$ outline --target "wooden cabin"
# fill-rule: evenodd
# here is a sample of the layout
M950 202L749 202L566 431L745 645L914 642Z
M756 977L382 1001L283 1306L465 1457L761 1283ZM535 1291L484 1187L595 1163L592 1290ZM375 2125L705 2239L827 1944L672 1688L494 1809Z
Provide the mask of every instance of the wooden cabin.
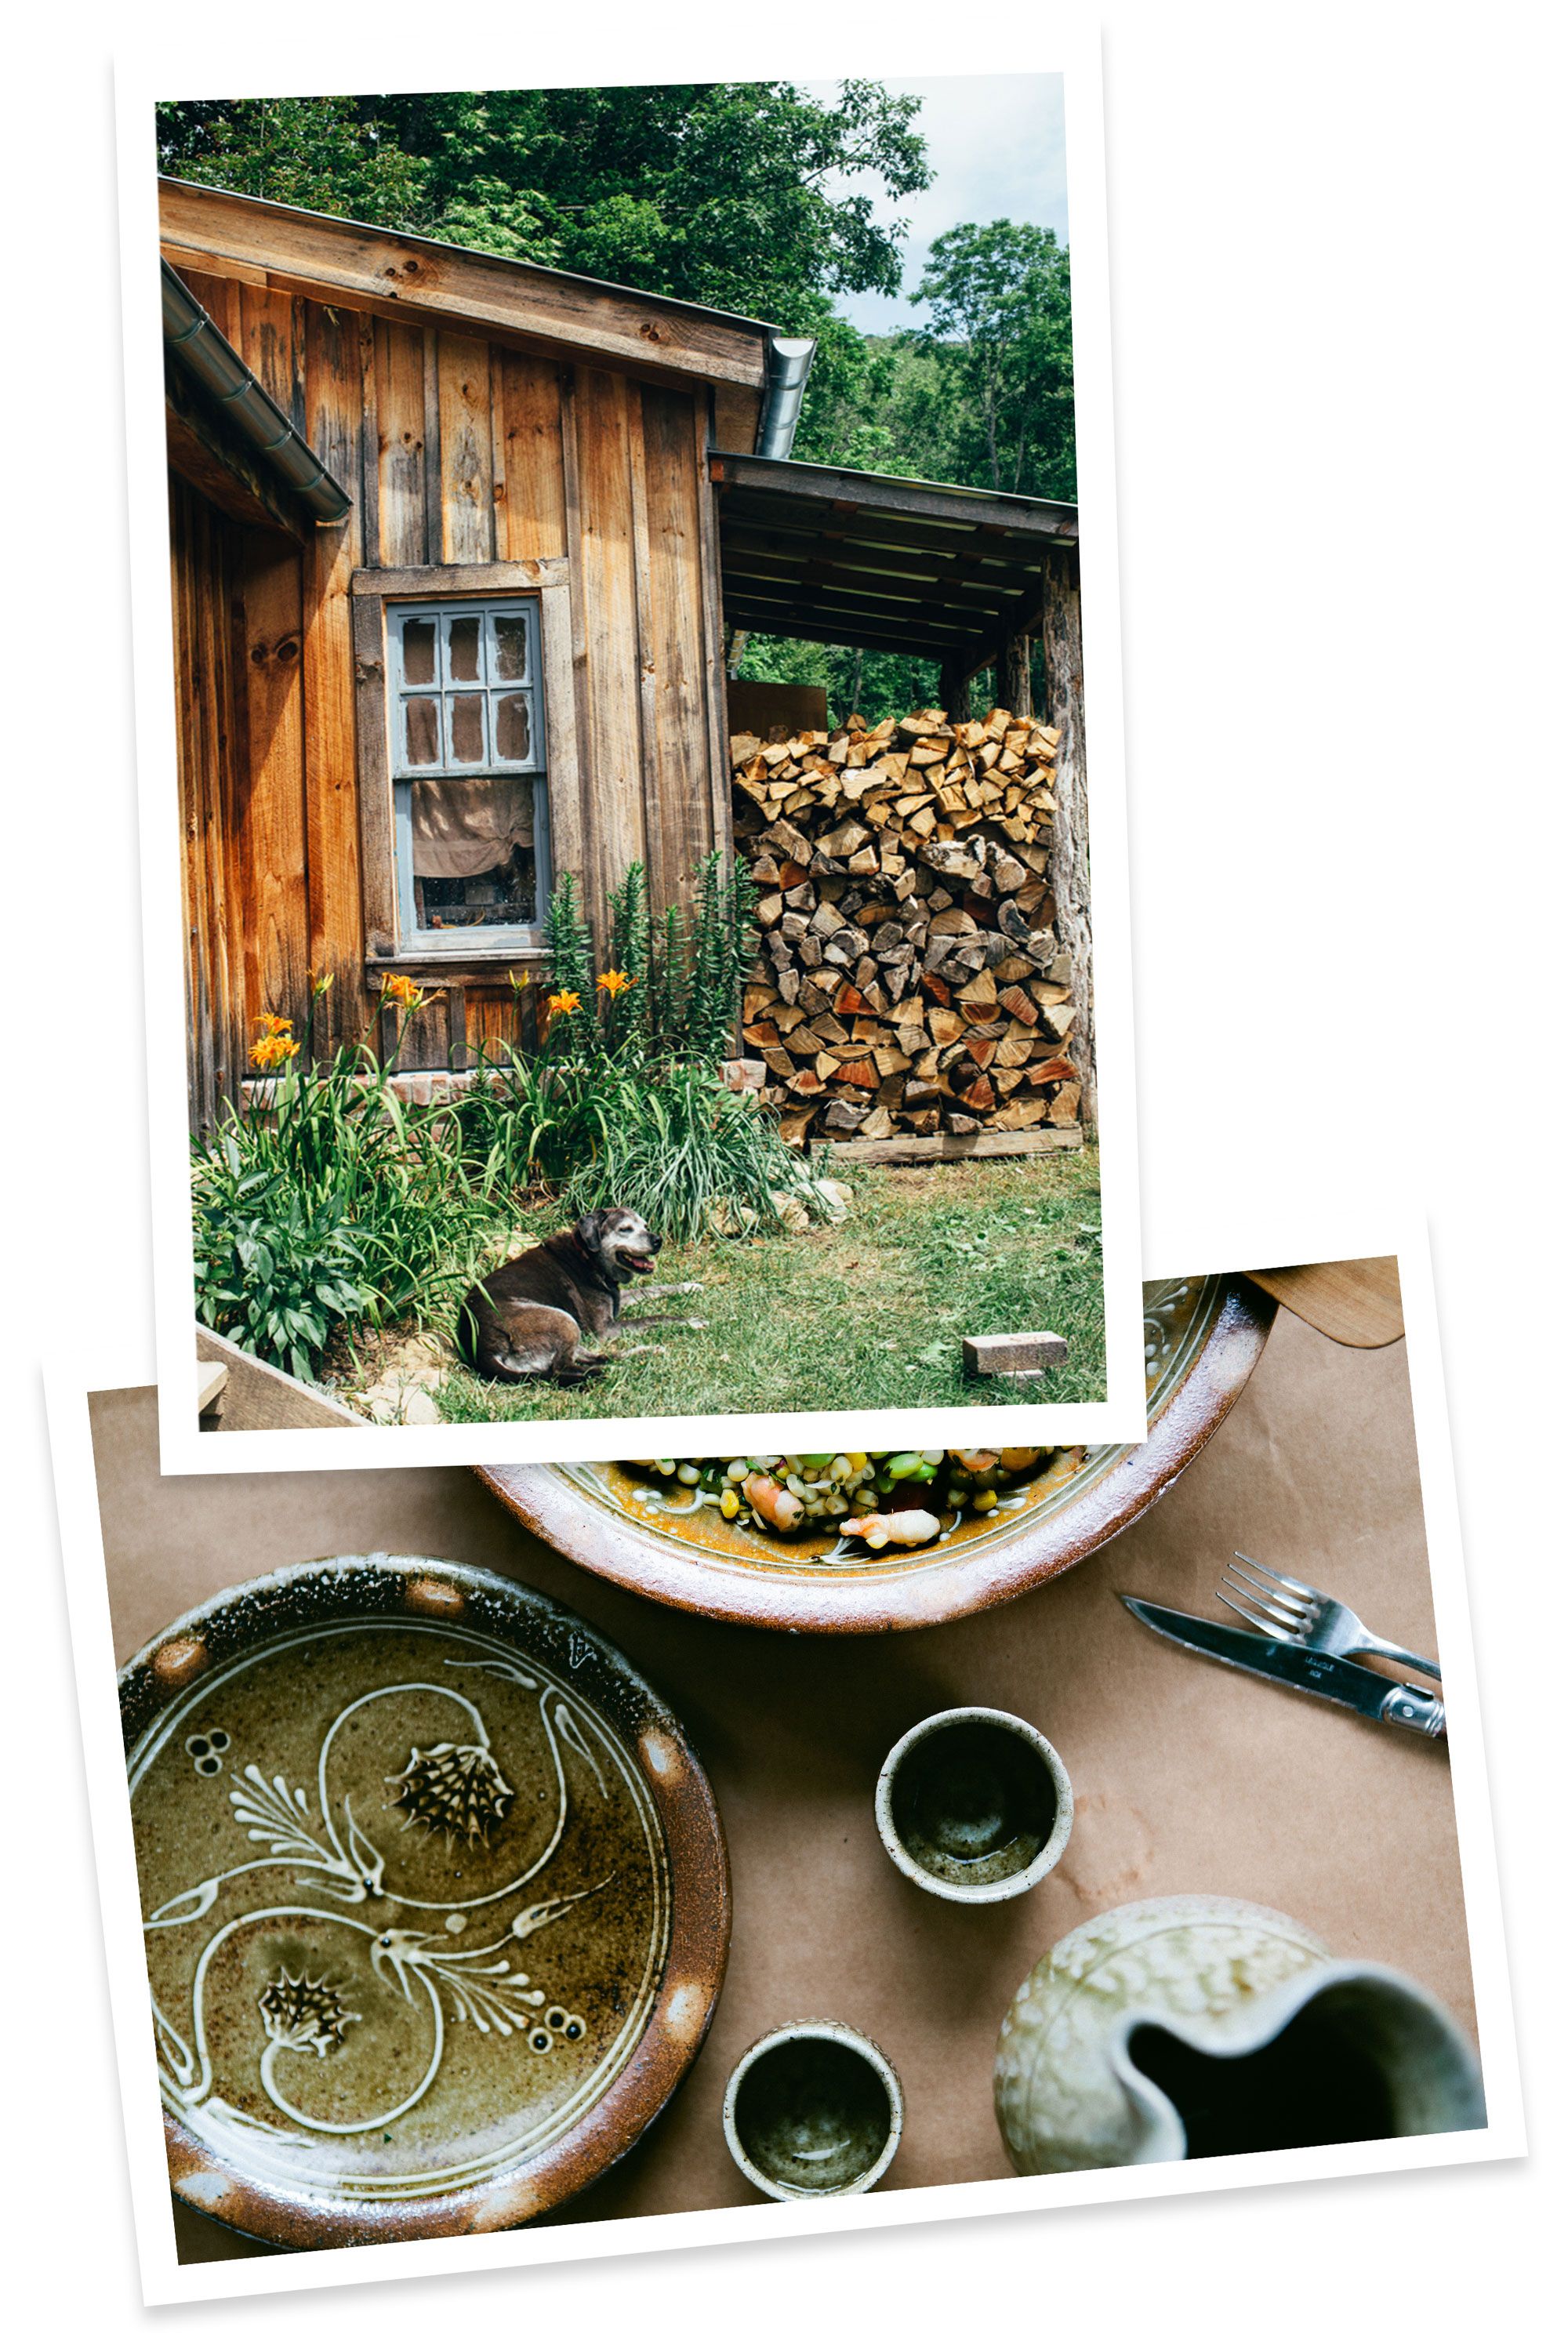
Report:
M405 1070L463 1068L487 1037L526 1038L552 876L574 872L593 915L634 858L644 861L655 908L682 898L694 863L730 837L725 628L934 653L953 692L1050 614L1053 562L1076 599L1074 509L795 464L786 454L812 350L765 323L189 184L164 182L162 203L175 695L184 840L192 1117L205 1121L238 1092L263 1016L284 1014L320 1048L363 1033L390 976L406 975L431 993L404 1041ZM313 1013L312 979L331 975Z

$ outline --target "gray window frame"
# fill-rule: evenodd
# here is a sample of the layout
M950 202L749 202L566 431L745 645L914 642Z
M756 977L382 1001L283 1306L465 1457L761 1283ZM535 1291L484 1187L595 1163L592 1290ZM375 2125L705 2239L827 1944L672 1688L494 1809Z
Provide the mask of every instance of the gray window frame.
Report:
M394 876L400 950L404 955L493 957L536 951L546 943L546 912L552 885L542 628L539 596L500 593L452 597L393 596L385 599L386 723L392 798ZM458 776L529 778L533 789L535 890L538 919L532 925L420 927L416 919L413 862L413 787L417 782ZM447 757L449 700L457 692L479 693L484 698L487 748L490 746L494 700L502 692L525 692L530 705L529 753L521 761L493 757L465 762ZM477 681L452 679L447 656L451 622L476 616L483 623L513 616L524 618L527 638L526 675L521 682L490 676L490 629L481 628L484 677ZM406 761L404 704L417 698L435 698L439 706L442 758L437 764L415 765ZM403 627L412 618L434 623L438 656L436 681L411 685L402 674Z

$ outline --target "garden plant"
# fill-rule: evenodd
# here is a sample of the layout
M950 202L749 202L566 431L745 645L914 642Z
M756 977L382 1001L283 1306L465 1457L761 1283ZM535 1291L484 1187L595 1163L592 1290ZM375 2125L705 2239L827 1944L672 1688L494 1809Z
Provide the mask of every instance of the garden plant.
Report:
M733 1045L741 982L752 950L750 878L726 875L716 854L696 870L691 905L652 919L643 869L634 865L611 899L607 963L599 971L574 877L561 877L549 909L547 976L537 984L513 978L537 1008L538 1049L486 1044L477 1067L439 1100L405 1102L393 1081L406 1031L427 994L404 974L388 977L364 1035L319 1060L311 1039L331 975L313 979L304 1037L286 1015L265 1015L250 1059L261 1079L192 1144L197 1303L200 1318L258 1357L310 1379L335 1330L376 1332L409 1319L446 1333L460 1297L522 1214L562 1221L624 1199L679 1243L709 1234L777 1227L784 1201L813 1199L811 1166L781 1140L772 1113L726 1085L720 1065Z

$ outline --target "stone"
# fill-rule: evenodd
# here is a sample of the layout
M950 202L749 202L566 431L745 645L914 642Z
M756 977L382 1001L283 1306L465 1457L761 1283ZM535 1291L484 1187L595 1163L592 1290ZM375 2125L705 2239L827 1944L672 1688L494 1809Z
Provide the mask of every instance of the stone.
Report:
M814 1189L828 1223L838 1223L847 1220L853 1211L853 1195L849 1187L837 1179L821 1178L815 1181Z
M965 1337L962 1343L964 1371L969 1378L997 1374L1037 1373L1068 1360L1068 1344L1061 1336L1047 1332L1021 1333Z
M769 1192L769 1198L783 1228L787 1232L795 1233L808 1230L811 1223L809 1211L805 1202L797 1195L774 1191Z

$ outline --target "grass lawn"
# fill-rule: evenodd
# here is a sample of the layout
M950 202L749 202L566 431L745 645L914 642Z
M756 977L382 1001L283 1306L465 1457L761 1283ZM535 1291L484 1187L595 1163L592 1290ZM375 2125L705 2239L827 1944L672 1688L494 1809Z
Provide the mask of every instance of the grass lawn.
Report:
M441 1416L449 1422L563 1421L637 1415L979 1404L987 1401L1091 1402L1105 1398L1105 1350L1098 1155L1087 1150L1026 1160L846 1170L855 1211L845 1223L745 1242L667 1245L659 1259L658 1281L700 1281L702 1290L660 1305L702 1318L701 1331L674 1324L625 1333L621 1340L658 1339L663 1352L634 1355L580 1390L558 1390L544 1382L490 1384L459 1370L440 1390ZM1035 1382L963 1380L959 1342L965 1334L1048 1328L1068 1339L1070 1360ZM637 1313L638 1285L624 1294L627 1312Z

